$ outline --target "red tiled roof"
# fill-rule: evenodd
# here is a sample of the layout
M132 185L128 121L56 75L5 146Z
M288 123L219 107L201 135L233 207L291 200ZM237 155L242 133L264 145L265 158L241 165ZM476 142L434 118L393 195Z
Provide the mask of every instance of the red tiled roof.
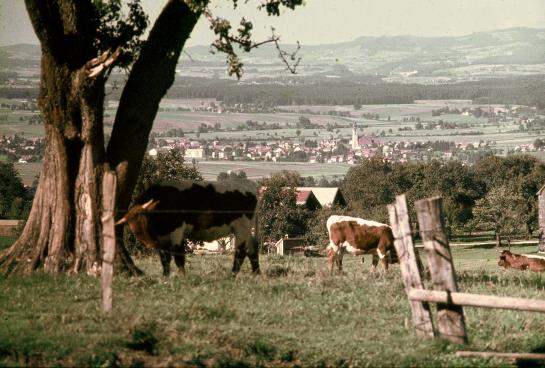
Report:
M311 193L311 191L309 190L301 190L303 191L297 190L296 193L296 204L300 205L301 204L305 204L309 197Z

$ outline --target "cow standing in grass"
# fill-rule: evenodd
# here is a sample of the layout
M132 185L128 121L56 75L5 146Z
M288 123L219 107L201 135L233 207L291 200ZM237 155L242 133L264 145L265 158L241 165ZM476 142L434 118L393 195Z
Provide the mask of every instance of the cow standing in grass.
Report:
M342 263L343 253L346 251L354 255L361 255L372 252L373 256L372 267L373 272L380 259L385 272L388 268L388 262L387 255L391 255L395 254L394 243L394 238L390 226L385 224L359 218L345 216L331 215L327 221L327 226L330 242L327 248L328 267L331 272L336 263L340 272L342 269Z
M231 234L235 235L235 252L232 272L237 273L247 255L250 261L253 273L259 273L258 245L254 235L256 227L255 210L257 202L255 185L249 181L202 182L185 181L151 186L115 225L127 223L130 229L146 248L159 250L164 275L170 274L170 263L173 256L180 272L184 273L185 259L185 249L187 241L211 241Z

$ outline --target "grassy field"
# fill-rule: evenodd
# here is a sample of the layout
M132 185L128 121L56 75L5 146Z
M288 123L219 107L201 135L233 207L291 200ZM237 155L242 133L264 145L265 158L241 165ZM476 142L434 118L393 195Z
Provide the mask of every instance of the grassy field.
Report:
M336 177L344 176L351 165L339 163L331 164L288 162L243 161L198 161L197 165L205 180L215 180L220 172L235 171L244 171L249 179L256 180L260 178L269 176L274 173L282 170L297 171L303 176L312 176L318 180L323 176L329 179ZM23 164L17 163L14 165L25 185L31 185L42 167L42 163L33 163Z
M260 178L269 176L274 173L282 170L297 171L303 177L311 176L318 180L323 176L329 179L336 176L340 177L346 174L351 165L338 163L333 164L323 163L324 164L317 163L281 162L245 161L199 161L198 167L205 180L215 180L220 172L226 172L230 170L235 171L244 171L249 179L256 180Z
M344 274L328 274L324 258L305 258L270 256L261 256L262 276L251 277L247 263L236 278L230 276L231 255L189 256L186 276L173 275L168 278L161 277L158 258L140 258L135 260L147 276L133 278L118 276L114 279L114 310L110 315L100 312L99 280L83 275L67 276L36 273L31 277L0 277L0 366L24 365L37 366L158 366L233 367L262 366L286 367L415 366L487 367L510 366L507 362L488 359L462 359L455 356L455 350L475 350L524 352L545 350L543 335L545 320L544 314L464 308L469 338L468 346L451 345L443 342L417 338L410 324L410 315L397 264L386 274L369 272L369 256L363 265L358 257L346 257ZM545 299L545 276L535 273L500 269L497 265L498 253L493 247L457 247L453 250L460 291ZM535 250L534 246L513 248L517 252L529 252Z

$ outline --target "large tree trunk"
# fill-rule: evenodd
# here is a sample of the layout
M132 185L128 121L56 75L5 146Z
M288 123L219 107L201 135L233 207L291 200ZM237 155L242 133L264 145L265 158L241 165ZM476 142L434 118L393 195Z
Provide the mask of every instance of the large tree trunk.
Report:
M29 218L19 239L8 249L0 253L0 272L29 274L41 265L49 272L89 272L101 257L100 189L103 170L111 166L118 174L118 210L127 208L136 182L152 125L161 99L174 80L176 65L181 51L200 15L180 0L170 0L153 27L147 42L133 68L122 95L106 156L104 144L103 120L104 84L104 75L90 76L88 62L97 55L93 40L97 25L90 20L93 10L91 1L75 0L60 0L54 1L26 0L27 8L42 47L40 105L43 115L46 143L43 169ZM140 274L122 243L118 242L116 257L117 269ZM117 232L118 240L123 231L120 227Z
M42 48L42 72L40 98L40 104L44 120L46 143L43 168L33 205L25 227L20 237L13 246L0 256L0 266L3 271L29 273L41 264L49 272L89 269L96 260L99 244L96 239L98 206L97 177L105 160L103 138L93 131L102 132L102 103L95 103L103 94L104 82L95 80L90 83L81 83L85 78L85 67L73 70L68 65L62 62L47 48Z

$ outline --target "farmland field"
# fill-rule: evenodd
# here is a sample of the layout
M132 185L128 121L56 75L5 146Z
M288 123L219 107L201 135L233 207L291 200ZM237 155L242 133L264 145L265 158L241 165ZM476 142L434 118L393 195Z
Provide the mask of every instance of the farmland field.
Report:
M338 163L334 164L322 163L324 164L317 163L279 162L240 161L236 162L215 161L200 161L197 166L206 180L215 180L220 172L226 172L230 170L235 171L244 171L249 179L255 180L260 178L269 176L274 173L282 170L295 171L299 172L302 177L311 176L318 180L323 176L329 179L336 176L344 176L351 165Z
M539 132L521 132L515 122L489 123L487 118L482 117L478 118L456 114L444 114L432 117L432 111L447 106L454 108L476 107L466 100L423 100L410 104L388 105L363 105L359 111L348 105L336 106L280 106L278 113L221 113L202 111L192 111L192 109L206 107L215 100L210 99L188 99L184 100L164 100L155 120L153 132L162 133L174 128L182 128L187 138L195 140L212 140L217 139L261 142L317 140L335 138L351 139L351 123L356 122L359 127L359 134L371 137L380 142L419 141L451 141L462 144L473 143L481 141L492 141L491 149L501 149L505 153L517 146L530 144L540 137ZM207 180L216 179L218 172L232 170L244 170L250 178L254 179L265 176L282 169L299 171L302 176L327 177L345 174L350 166L343 164L278 163L256 162L214 162L200 161L199 166ZM1 110L0 115L7 114L7 121L0 121L0 135L22 134L28 137L43 136L43 127L39 125L31 125L21 119L28 112L16 112ZM420 118L422 122L437 121L468 123L468 128L421 130L414 130L415 121L403 121L404 118ZM261 123L278 123L281 129L269 130L250 130L232 131L232 129L244 124L249 120ZM40 168L40 164L16 165L26 185L31 183ZM106 108L105 133L109 134L111 127L108 123L112 121L115 112L116 102L110 102ZM294 126L301 116L307 117L312 123L322 126L314 129L298 129ZM212 126L218 122L224 131L196 133L197 127L203 123ZM350 111L353 117L349 118L331 115L320 115L331 111ZM380 120L371 120L361 117L364 113L380 114ZM343 126L329 131L325 128L328 123ZM543 152L534 152L535 157L543 158ZM504 105L485 105L497 108ZM401 127L413 130L400 131Z
M463 346L417 338L410 324L410 315L397 264L386 274L369 272L369 256L363 265L358 257L345 257L343 274L328 274L324 258L261 256L262 276L250 277L248 263L236 278L230 277L231 254L188 257L186 276L161 277L158 258L136 258L137 263L148 276L129 278L118 276L114 279L114 310L110 315L100 312L99 280L83 275L51 275L38 272L30 277L0 276L0 365L117 366L265 366L278 367L314 366L335 367L364 366L390 366L495 367L512 365L495 359L464 359L455 357L456 350L475 350L509 352L544 352L543 331L545 327L545 314L464 308L470 344ZM545 279L542 275L525 271L502 270L497 266L498 252L492 247L455 247L453 252L460 290L464 292L545 299ZM514 247L515 252L531 252L533 247Z
M303 177L308 176L313 176L316 180L323 176L329 179L336 177L344 176L351 166L350 164L336 163L332 164L324 163L319 163L283 162L249 161L198 161L197 166L202 175L205 180L216 180L218 173L232 171L244 171L249 179L256 180L260 178L269 176L274 173L282 170L295 171L299 172ZM25 185L32 185L35 178L40 172L42 165L41 163L28 163L24 164L16 163L14 165Z

